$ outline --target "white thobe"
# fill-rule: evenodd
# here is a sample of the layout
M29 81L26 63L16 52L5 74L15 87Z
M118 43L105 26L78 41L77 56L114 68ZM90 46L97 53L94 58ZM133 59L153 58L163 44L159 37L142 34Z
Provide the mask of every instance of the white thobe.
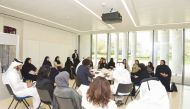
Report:
M4 75L3 79L7 81L5 83L9 84L12 89L14 94L18 97L23 97L30 96L34 97L32 98L33 104L34 109L37 109L40 103L40 98L38 94L37 90L35 86L33 86L29 88L27 88L27 84L21 81L23 80L20 79L19 72L15 69L11 69L13 70L9 70L6 75Z
M118 87L119 83L126 84L130 84L131 83L131 79L129 71L123 68L117 68L113 71L114 85L111 86L112 92L113 93L115 94Z

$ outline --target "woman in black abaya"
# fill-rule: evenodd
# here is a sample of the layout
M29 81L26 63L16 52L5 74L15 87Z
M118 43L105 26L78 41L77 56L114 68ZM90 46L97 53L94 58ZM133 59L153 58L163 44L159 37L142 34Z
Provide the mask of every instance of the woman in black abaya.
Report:
M158 77L158 78L165 87L168 92L170 92L170 88L171 74L171 68L170 70L169 66L165 65L165 60L161 60L160 63L161 64L157 66L155 76Z
M23 66L21 71L23 78L24 81L28 80L35 81L36 81L37 75L36 70L37 72L37 68L31 63L31 58L27 57L29 58L26 58Z
M43 62L42 66L47 66L52 67L52 65L50 61L49 60L49 56L46 56Z

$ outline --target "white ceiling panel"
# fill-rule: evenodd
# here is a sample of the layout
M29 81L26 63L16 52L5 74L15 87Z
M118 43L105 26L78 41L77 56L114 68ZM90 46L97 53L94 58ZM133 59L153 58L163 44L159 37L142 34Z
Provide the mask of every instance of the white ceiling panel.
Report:
M190 23L190 0L133 0L134 8L138 17L139 26L143 26L165 24L163 25L172 24L177 24Z
M78 33L85 32L120 31L143 30L147 29L170 28L186 27L190 26L190 0L0 0L0 13L32 21L62 29ZM102 13L109 12L113 7L113 11L119 11L121 14L123 19L122 23L118 23L109 25L101 21L101 17Z

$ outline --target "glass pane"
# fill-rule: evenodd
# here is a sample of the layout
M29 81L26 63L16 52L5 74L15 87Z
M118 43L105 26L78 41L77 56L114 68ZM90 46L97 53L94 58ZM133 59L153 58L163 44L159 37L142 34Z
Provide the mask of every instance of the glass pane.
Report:
M94 64L96 60L96 36L97 35L93 34L92 39L92 60Z
M190 69L189 71L190 67L190 29L186 29L185 32L185 55L184 59L185 57L184 61L185 59L185 64L184 69L185 67L184 71L185 73L184 78L185 76L184 80L184 84L190 85Z
M136 39L134 35L131 35L134 33L130 32L129 33L129 43L128 56L128 63L130 67L132 67L134 62L133 57L136 57L134 56L133 56L132 52L137 50L134 49L136 48L132 46L136 45Z
M152 63L152 54L153 42L153 38L152 31L137 31L137 37L136 52L136 59L138 59L140 63L144 63L146 66L150 60Z
M172 73L172 81L176 82L177 83L182 83L182 79L183 65L183 30L181 29L171 29L169 32L169 65L171 69Z
M118 57L118 62L122 62L123 58L122 60L122 48L124 41L124 33L119 33L119 44Z
M101 57L105 58L106 60L107 54L107 34L97 34L97 52L96 50L97 54L97 61L95 65L97 65L97 63Z
M117 38L117 34L115 33L111 33L111 38L110 36L111 40L111 47L110 45L111 49L110 47L111 53L109 54L111 54L110 58L114 58L115 61L116 59L117 47L116 49L117 45L116 46L117 42L116 44L117 40L116 42ZM109 60L108 61L109 63Z
M155 43L157 46L158 47L154 50L158 50L157 51L155 55L157 56L157 65L161 64L160 63L160 60L165 60L167 65L169 66L172 72L172 79L171 81L178 83L182 83L182 79L183 63L183 34L182 29L173 29L169 30L158 30L157 33L158 31L157 39L159 39ZM156 66L155 67L156 69Z

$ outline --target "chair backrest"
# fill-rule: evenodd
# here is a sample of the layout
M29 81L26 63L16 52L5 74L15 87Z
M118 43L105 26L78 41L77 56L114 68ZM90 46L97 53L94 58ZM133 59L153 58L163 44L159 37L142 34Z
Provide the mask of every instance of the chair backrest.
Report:
M46 104L51 104L52 103L52 99L48 90L41 89L37 88L38 93L40 97L41 101L42 102Z
M133 84L121 84L121 82L118 86L116 93L116 94L121 93L130 93L133 89Z
M14 95L13 91L12 90L12 89L9 84L6 84L6 87L10 95Z
M56 99L59 109L75 109L73 102L74 101L70 98L66 98L58 97L56 95Z
M9 84L6 84L6 87L9 93L9 94L13 96L15 100L19 100L15 94L14 94L12 89Z
M78 87L82 84L82 80L78 77L76 76L75 78L77 88Z

